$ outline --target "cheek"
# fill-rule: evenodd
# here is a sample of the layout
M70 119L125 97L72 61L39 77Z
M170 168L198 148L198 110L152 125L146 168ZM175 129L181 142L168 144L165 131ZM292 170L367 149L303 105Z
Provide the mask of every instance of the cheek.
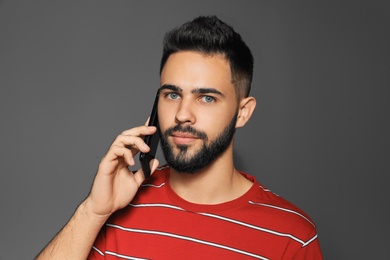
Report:
M212 126L214 125L215 127L221 125L225 125L229 123L235 114L237 109L233 109L234 104L232 107L225 106L217 108L213 108L209 109L206 108L198 113L198 121L203 120Z
M165 125L169 120L168 121L169 115L169 110L166 109L166 106L160 105L161 101L158 106L158 117L160 129L162 129L162 131L165 127Z
M233 111L225 111L225 113L220 114L219 117L215 117L213 121L209 124L212 127L209 127L210 133L209 138L214 139L220 136L223 131L233 123L235 127L235 123L238 115L237 110Z
M206 114L200 120L199 118L195 127L200 130L201 130L206 133L209 139L209 141L214 139L220 135L220 134L226 127L229 123L231 118L227 118L226 112L219 114L220 113L216 114L213 115L209 113L204 113Z
M160 112L158 115L159 125L159 127L161 132L164 133L164 132L167 128L166 123L167 121L163 115L162 117Z

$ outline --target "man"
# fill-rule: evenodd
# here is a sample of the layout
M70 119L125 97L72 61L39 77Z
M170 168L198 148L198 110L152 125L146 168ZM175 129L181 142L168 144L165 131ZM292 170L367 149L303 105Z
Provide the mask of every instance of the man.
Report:
M322 259L315 226L308 216L295 206L274 194L262 186L252 177L235 169L233 161L233 140L235 129L244 126L249 120L256 105L256 100L249 96L253 67L253 58L249 49L238 34L229 26L214 16L200 17L173 30L166 35L160 73L159 128L140 126L125 131L115 139L99 166L90 194L78 208L69 222L39 255L38 259L197 259L205 258L210 259ZM167 165L157 168L159 163L156 159L151 162L152 176L145 180L141 169L133 174L127 166L134 166L135 155L140 151L148 153L149 149L142 137L156 132L160 134L162 146Z

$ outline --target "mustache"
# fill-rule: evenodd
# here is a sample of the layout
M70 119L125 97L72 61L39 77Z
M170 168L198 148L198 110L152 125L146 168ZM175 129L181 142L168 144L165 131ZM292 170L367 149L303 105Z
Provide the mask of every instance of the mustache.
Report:
M169 136L173 134L175 132L188 133L199 139L207 140L208 138L206 133L202 131L196 129L190 126L184 126L179 124L166 130L164 133L165 136Z

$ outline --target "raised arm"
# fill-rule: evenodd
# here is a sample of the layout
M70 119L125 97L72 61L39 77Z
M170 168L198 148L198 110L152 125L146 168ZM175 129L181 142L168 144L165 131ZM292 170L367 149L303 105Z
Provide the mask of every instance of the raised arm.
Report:
M79 206L70 220L64 227L43 250L37 257L38 260L47 259L86 259L101 228L112 213L128 205L135 195L144 178L143 173L141 169L133 174L127 167L135 165L134 157L139 151L148 152L149 148L143 141L142 136L152 134L156 131L155 127L141 126L125 131L115 139L100 164L91 190L87 198ZM153 160L152 172L158 167L158 160Z

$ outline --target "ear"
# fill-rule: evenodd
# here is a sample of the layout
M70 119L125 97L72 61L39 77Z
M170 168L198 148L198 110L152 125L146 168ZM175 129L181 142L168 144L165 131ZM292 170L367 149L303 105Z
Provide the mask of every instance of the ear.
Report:
M256 99L253 97L248 97L243 99L242 99L239 104L239 108L236 125L236 128L243 127L249 120L256 106Z

